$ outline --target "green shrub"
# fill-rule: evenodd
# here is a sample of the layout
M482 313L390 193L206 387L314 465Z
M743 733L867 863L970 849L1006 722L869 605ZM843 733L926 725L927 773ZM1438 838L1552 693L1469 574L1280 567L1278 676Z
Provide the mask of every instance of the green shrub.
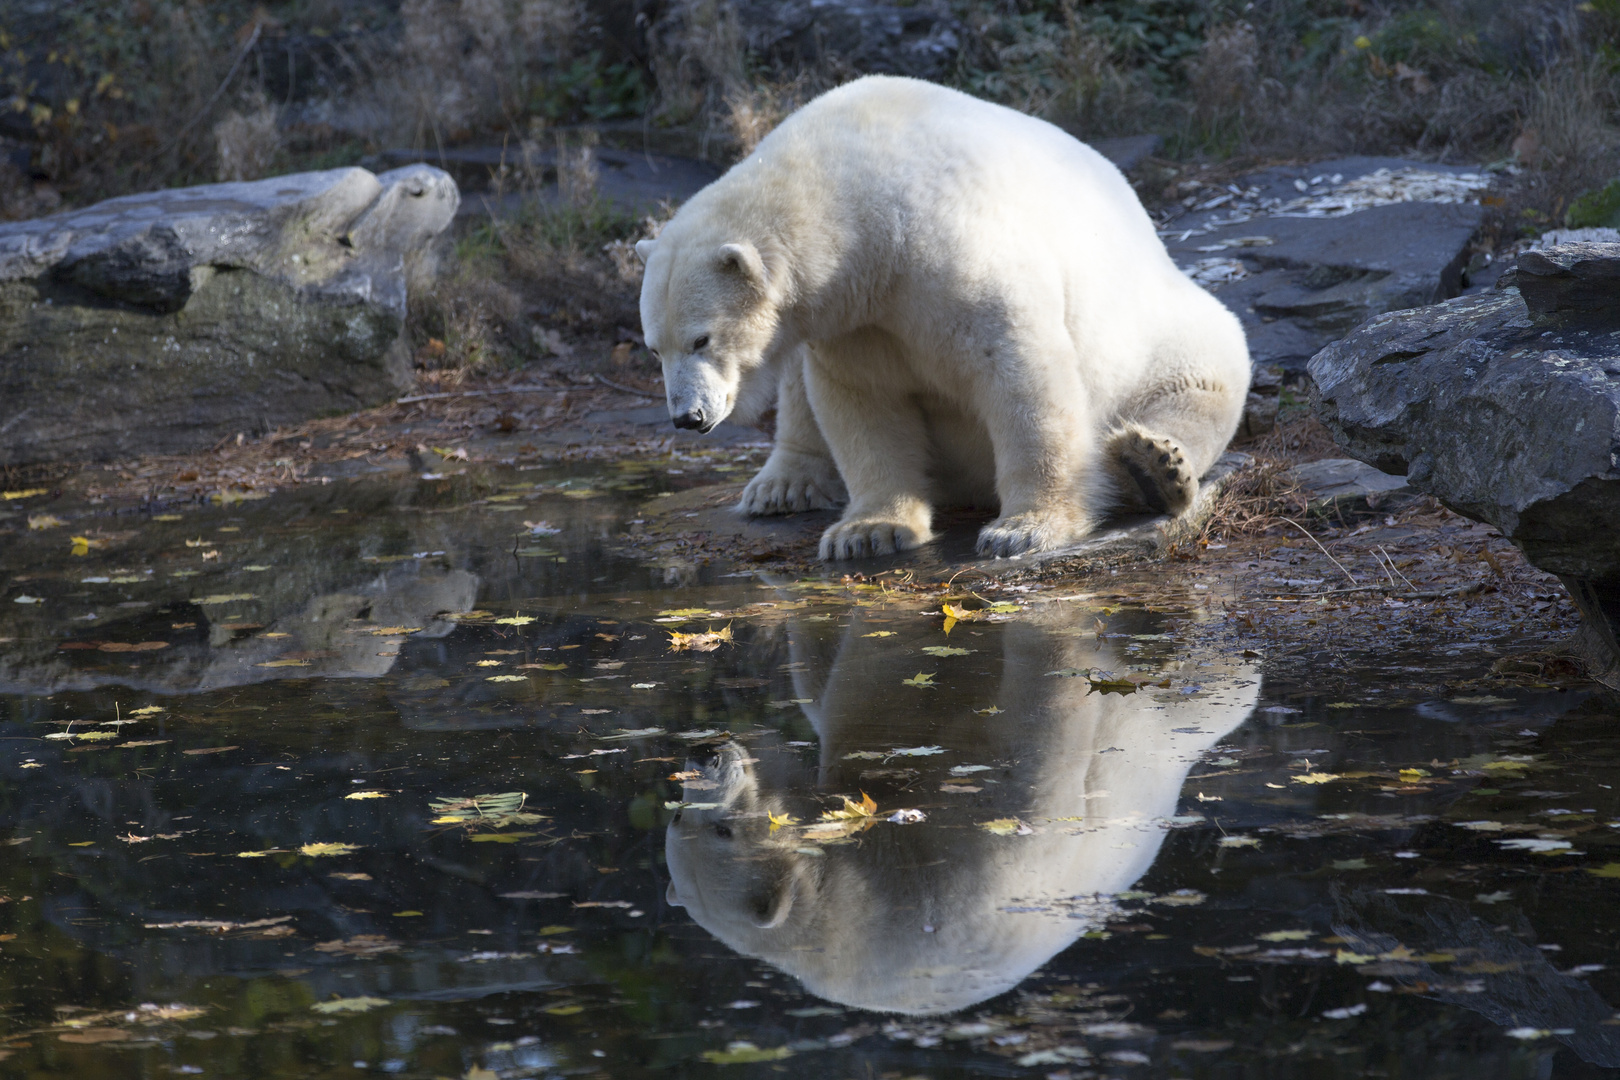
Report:
M1571 228L1620 228L1620 179L1616 179L1603 187L1586 192L1573 200L1566 214L1566 225Z

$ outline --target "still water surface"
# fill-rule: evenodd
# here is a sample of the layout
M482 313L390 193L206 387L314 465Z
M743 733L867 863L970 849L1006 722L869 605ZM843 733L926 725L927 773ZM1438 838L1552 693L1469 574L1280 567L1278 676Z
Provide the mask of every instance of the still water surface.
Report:
M929 1077L1528 1077L1612 1075L1619 1062L1620 807L1613 707L1581 692L1524 689L1408 695L1402 684L1463 685L1478 674L1462 657L1365 657L1364 670L1270 662L1227 631L1220 599L1153 570L1058 588L951 594L980 615L946 629L938 595L828 578L778 578L679 558L624 539L670 477L648 463L313 487L256 502L128 513L102 521L103 544L76 556L60 533L23 534L2 553L0 827L0 1077Z

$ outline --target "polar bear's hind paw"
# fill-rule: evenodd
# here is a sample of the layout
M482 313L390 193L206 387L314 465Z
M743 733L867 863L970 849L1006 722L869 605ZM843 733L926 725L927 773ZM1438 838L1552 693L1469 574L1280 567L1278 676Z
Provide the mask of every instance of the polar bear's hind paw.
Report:
M1151 509L1174 516L1183 513L1192 503L1198 491L1198 479L1187 462L1182 448L1173 440L1133 426L1121 432L1113 440L1109 456L1114 459L1139 489L1142 501Z

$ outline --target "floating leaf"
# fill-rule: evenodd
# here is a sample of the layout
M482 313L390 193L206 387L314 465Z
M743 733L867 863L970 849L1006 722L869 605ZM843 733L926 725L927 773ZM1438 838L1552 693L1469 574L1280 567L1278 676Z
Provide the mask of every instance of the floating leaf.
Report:
M1193 889L1181 889L1168 894L1153 898L1150 902L1156 904L1170 906L1194 906L1202 904L1207 898L1206 894Z
M363 996L351 998L343 998L317 1003L311 1006L314 1011L324 1014L333 1014L353 1012L364 1012L388 1005L390 1001L381 998Z
M300 854L311 857L339 856L349 854L360 849L361 845L337 842L329 843L314 843L302 845L299 849Z
M938 657L965 656L974 650L943 646L926 646L920 650L925 653Z
M1586 873L1603 878L1620 878L1620 863L1609 863L1599 868L1588 868Z
M1572 850L1572 844L1568 841L1546 838L1514 838L1494 841L1504 849L1526 851L1537 854L1581 854Z
M141 717L154 715L167 711L164 707L154 705L150 705L132 710L128 715L132 717Z
M522 675L505 674L501 675L488 676L485 681L500 683L513 683L528 682L528 677Z
M767 816L770 824L770 832L774 833L779 829L783 827L796 825L799 822L792 815L785 813L779 815L774 813L768 812Z
M494 620L496 625L524 626L532 623L536 621L535 617L517 616L511 616Z
M963 776L985 771L992 771L992 767L983 765L961 765L950 768L950 773L954 776Z
M1478 820L1474 821L1453 823L1458 827L1478 832L1503 832L1507 827L1504 823L1492 820Z
M976 715L997 715L1003 712L999 707L993 705L983 709L973 710Z
M670 649L674 652L684 651L707 652L717 649L720 644L731 642L733 638L730 623L721 630L693 633L670 632Z
M1001 818L978 823L979 827L995 835L1004 836L1027 834L1033 830L1016 818Z
M304 667L310 666L311 661L305 659L289 658L259 663L254 666L262 668L281 668Z
M918 757L935 755L944 753L944 748L935 745L904 748L898 748L890 750L887 756ZM856 755L845 755L851 757Z
M198 605L209 606L248 601L256 599L255 593L231 593L229 594L214 594L192 601Z
M1342 778L1337 774L1318 772L1311 772L1291 777L1292 781L1296 783L1313 784L1325 784Z
M432 823L439 825L462 825L471 828L481 827L501 829L513 824L533 824L545 820L544 816L523 811L527 796L523 791L478 795L468 798L439 798L431 801L430 810L435 816Z
M932 673L923 673L919 672L911 678L901 680L902 684L915 687L924 688L935 688L932 681L934 677Z
M1311 936L1311 931L1305 930L1281 930L1259 935L1258 940L1275 943L1279 942L1308 940Z
M1226 848L1258 847L1261 843L1258 838L1240 835L1223 837L1219 842L1219 847Z
M895 636L895 632L891 631L876 631L862 635L863 638L882 638L891 636Z
M1399 771L1399 778L1401 782L1408 783L1416 783L1421 782L1423 778L1428 777L1432 774L1428 770L1420 768L1404 768Z
M768 1049L762 1049L749 1041L735 1041L728 1044L724 1051L714 1050L704 1051L702 1055L704 1061L713 1064L738 1064L767 1062L783 1060L792 1056L794 1052L786 1045Z
M28 498L48 493L48 489L43 487L0 492L0 499L10 501Z
M349 793L343 797L347 800L363 800L382 799L390 797L389 793L381 791L360 791Z

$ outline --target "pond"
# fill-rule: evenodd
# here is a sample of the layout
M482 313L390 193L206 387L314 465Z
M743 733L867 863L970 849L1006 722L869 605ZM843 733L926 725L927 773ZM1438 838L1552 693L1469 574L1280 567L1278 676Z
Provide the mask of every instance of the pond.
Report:
M647 460L342 480L248 501L77 507L104 520L97 540L32 529L0 552L0 690L5 742L0 830L0 1077L827 1077L1580 1077L1620 1068L1616 942L1620 828L1613 704L1583 690L1531 685L1479 692L1480 654L1433 643L1275 660L1232 617L1224 585L1162 565L1043 584L939 583L922 560L888 573L781 574L646 543L639 532L662 495L728 476L759 455L729 452Z

